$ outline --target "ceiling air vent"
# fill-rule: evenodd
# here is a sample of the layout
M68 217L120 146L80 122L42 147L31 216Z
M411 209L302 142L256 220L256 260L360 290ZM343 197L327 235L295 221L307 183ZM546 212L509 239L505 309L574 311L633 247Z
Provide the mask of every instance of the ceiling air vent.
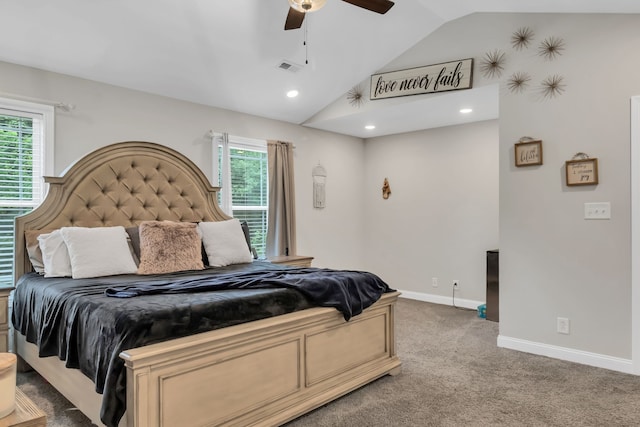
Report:
M299 71L302 67L302 66L286 60L282 60L278 65L277 68L294 73Z

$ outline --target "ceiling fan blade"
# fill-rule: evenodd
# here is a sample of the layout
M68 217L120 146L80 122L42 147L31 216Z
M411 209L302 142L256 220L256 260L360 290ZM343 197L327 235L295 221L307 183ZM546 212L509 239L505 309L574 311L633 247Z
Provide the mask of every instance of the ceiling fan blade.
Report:
M296 9L290 8L287 16L284 29L286 30L297 29L301 27L306 13L295 10Z
M387 0L343 0L343 1L368 10L382 14L385 14L394 4L394 2Z

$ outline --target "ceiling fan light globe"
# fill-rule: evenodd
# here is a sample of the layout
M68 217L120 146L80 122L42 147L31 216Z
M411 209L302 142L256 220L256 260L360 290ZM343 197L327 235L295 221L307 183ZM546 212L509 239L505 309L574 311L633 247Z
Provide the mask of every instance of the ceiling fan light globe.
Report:
M312 12L316 11L322 8L325 4L327 0L288 0L291 7L296 10L303 13Z

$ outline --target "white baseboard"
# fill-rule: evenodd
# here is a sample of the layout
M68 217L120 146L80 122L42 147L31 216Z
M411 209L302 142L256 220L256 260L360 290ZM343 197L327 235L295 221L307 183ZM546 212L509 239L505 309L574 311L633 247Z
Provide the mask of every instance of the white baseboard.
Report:
M454 306L454 302L452 296L443 296L410 291L399 290L401 294L400 298L404 298L433 303L444 305ZM477 301L459 298L455 297L455 306L476 310L479 305L484 304L484 301Z
M633 363L631 359L625 359L594 353L568 348L551 345L498 335L497 344L500 347L553 358L611 370L630 374L634 374Z
M572 362L611 370L630 374L639 375L635 372L632 360L557 346L514 338L499 335L497 339L497 346L500 347ZM402 293L400 297L415 300L444 305L454 306L452 297L443 296L410 291L398 290ZM455 306L477 310L477 306L485 302L479 301L455 298Z

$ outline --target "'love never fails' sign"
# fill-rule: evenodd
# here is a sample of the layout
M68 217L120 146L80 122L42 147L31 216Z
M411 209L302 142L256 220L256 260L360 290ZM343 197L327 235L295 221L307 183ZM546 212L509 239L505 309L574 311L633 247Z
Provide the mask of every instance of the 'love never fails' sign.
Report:
M472 88L473 58L462 60L391 72L376 74L371 76L370 95L371 100L421 94L433 93Z

